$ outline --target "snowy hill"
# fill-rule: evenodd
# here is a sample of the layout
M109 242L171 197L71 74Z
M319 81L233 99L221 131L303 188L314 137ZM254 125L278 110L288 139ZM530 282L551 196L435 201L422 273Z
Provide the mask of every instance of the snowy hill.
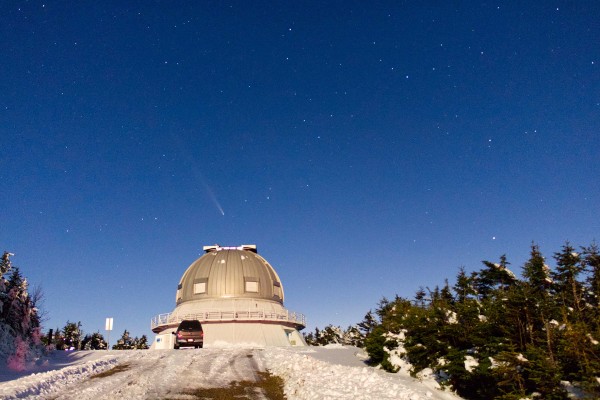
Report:
M285 382L284 390L288 399L403 399L418 400L422 399L455 400L460 398L454 394L440 390L434 381L417 381L405 373L391 374L367 366L363 363L364 355L359 348L335 346L328 347L294 348L245 348L149 351L134 351L56 352L49 358L30 368L29 375L0 370L0 397L4 399L21 399L26 398L47 399L51 398L70 399L112 399L116 398L139 399L159 398L164 397L193 398L182 394L187 390L198 388L227 387L231 382L256 381L258 371L268 370L274 375L282 377Z

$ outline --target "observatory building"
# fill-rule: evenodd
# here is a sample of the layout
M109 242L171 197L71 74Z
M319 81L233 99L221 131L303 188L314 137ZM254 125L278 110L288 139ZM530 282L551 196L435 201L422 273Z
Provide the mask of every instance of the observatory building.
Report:
M197 320L201 322L204 333L204 347L257 346L302 346L306 345L300 332L306 324L304 315L284 309L284 292L282 283L274 268L262 257L257 253L256 245L244 245L237 247L223 247L217 245L204 247L205 254L192 263L184 273L177 287L175 309L171 313L156 315L151 321L151 327L156 336L151 348L156 349L174 349L174 332L182 320Z

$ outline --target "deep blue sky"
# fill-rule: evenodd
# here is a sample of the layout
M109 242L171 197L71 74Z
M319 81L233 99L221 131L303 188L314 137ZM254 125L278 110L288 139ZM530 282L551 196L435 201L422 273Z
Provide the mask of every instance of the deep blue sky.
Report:
M568 240L579 247L600 238L600 3L596 2L435 2L218 2L75 2L5 1L0 4L0 249L15 253L13 260L32 284L44 287L48 329L81 320L85 332L104 331L104 317L115 317L113 341L127 327L134 335L149 334L151 316L174 310L176 285L188 265L201 255L203 244L254 244L282 277L287 308L307 314L310 330L330 323L344 327L359 321L384 296L412 296L419 287L452 282L460 266L473 270L505 253L518 273L534 240L548 258Z

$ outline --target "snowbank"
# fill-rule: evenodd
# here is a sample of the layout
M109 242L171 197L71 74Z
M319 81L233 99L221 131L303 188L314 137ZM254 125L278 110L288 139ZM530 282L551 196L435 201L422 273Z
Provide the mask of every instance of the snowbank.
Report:
M38 364L35 371L19 373L0 371L0 398L7 400L29 398L34 399L59 398L69 400L98 400L119 398L142 399L173 397L192 387L227 387L230 382L253 378L255 371L269 370L272 374L282 377L285 382L285 392L288 400L360 399L439 400L459 400L455 394L436 389L434 379L420 381L412 378L405 372L393 374L364 365L364 352L358 348L338 346L322 347L280 348L245 348L173 350L85 351L68 353L56 352L44 362ZM89 378L118 365L126 368L96 380Z
M333 351L340 347L316 347L309 351L302 352L295 349L282 348L269 350L264 352L265 364L272 373L283 378L285 382L285 393L288 399L314 400L327 399L362 399L367 400L390 399L409 400L432 399L448 400L460 398L452 393L435 389L436 383L433 379L429 382L419 381L404 373L392 374L365 365L360 359L360 350L353 348L344 348L342 353ZM341 353L354 355L355 361L353 366L338 363Z
M12 399L35 398L45 397L44 395L56 392L62 388L88 378L92 375L102 372L113 367L117 362L117 358L113 356L106 356L99 359L69 366L56 370L46 372L34 373L25 376L18 379L0 383L0 398L7 400ZM53 369L53 364L49 359L40 367Z

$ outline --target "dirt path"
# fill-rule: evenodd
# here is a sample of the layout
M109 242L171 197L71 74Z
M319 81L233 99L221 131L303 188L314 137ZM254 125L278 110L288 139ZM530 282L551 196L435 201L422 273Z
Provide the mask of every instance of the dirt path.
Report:
M256 382L260 379L259 372L264 371L258 350L238 349L198 349L177 351L137 352L121 359L114 369L66 387L59 393L54 393L45 398L66 400L137 399L196 398L184 395L200 388L220 388L229 387L231 383L245 381ZM262 398L259 393L254 398Z

